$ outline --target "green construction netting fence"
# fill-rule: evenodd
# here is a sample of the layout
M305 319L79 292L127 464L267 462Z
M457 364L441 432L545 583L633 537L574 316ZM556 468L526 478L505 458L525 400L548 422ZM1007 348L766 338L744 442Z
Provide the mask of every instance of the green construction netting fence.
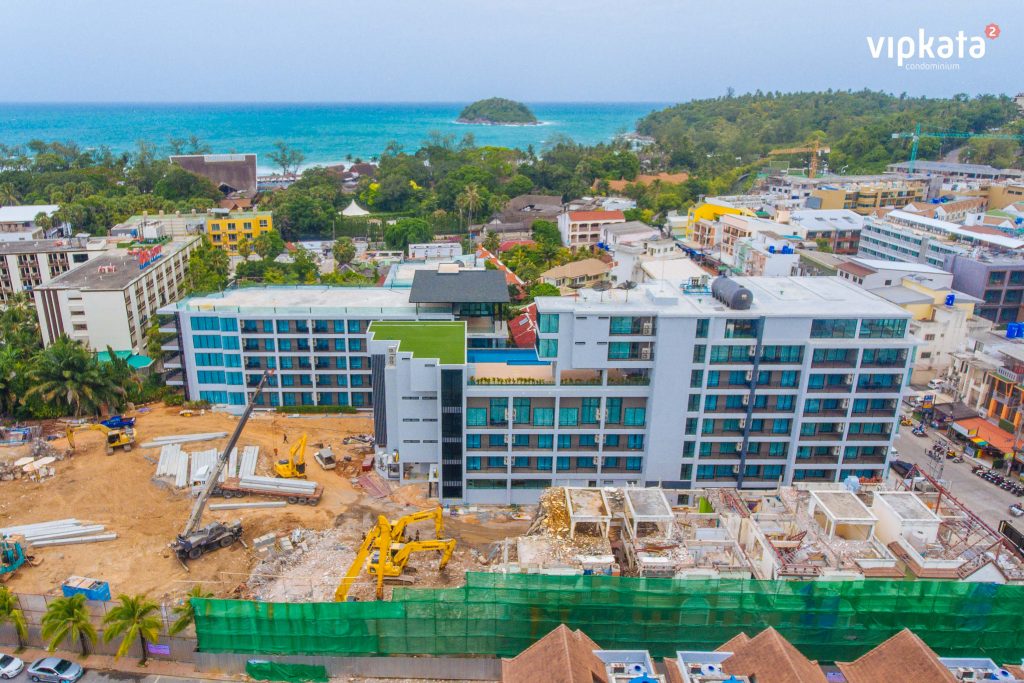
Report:
M319 665L312 665L288 663L259 660L249 660L246 664L246 674L254 680L259 680L292 683L328 683L329 679L325 666Z
M751 636L772 625L808 657L822 661L850 661L903 628L910 628L942 656L984 655L1000 662L1020 661L1024 651L1024 587L950 581L788 581L644 579L619 577L468 573L465 587L446 589L395 588L391 602L307 603L269 603L223 600L195 600L198 643L202 652L355 656L411 654L454 655L474 654L508 656L517 654L561 623L583 630L604 649L647 648L654 656L674 656L675 650L713 650L741 631Z

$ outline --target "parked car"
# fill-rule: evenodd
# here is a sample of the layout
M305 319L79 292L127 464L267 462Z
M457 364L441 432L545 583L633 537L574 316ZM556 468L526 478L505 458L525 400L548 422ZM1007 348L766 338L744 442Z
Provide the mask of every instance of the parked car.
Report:
M54 657L48 657L34 661L28 668L27 672L31 680L35 682L58 683L73 683L83 676L84 670L81 666L68 660Z
M5 679L11 679L18 675L24 668L24 662L19 658L9 655L0 653L0 678Z
M941 389L944 385L946 383L942 380L937 378L930 380L927 384L928 388L935 390Z

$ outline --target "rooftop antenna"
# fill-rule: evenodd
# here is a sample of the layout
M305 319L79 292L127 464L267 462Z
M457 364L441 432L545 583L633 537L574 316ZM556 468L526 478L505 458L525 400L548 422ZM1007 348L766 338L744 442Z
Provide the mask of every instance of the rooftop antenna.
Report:
M585 287L585 283L578 283L574 282L569 284L568 287L573 290L573 295L574 299L578 299L579 294L579 290Z
M614 286L610 282L606 281L601 281L596 283L592 287L593 290L600 293L600 301L603 302L603 293L609 290Z

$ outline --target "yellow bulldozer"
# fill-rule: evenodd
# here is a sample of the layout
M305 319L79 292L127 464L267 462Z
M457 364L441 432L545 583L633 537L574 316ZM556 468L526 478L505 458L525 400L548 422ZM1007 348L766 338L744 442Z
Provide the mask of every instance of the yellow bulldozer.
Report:
M99 431L105 434L106 440L105 448L107 455L113 455L115 448L121 448L126 452L130 452L136 440L133 427L128 426L112 428L101 423L96 423L67 427L66 436L70 447L73 451L76 447L74 434L81 431Z
M455 539L442 539L443 529L442 509L438 507L431 510L419 512L390 521L383 515L379 517L376 525L367 532L354 560L336 590L335 601L345 601L353 584L366 566L369 574L376 576L376 596L378 600L382 599L385 578L400 577L413 553L435 551L441 553L438 571L444 570L456 547ZM406 540L406 530L411 523L434 519L436 540Z

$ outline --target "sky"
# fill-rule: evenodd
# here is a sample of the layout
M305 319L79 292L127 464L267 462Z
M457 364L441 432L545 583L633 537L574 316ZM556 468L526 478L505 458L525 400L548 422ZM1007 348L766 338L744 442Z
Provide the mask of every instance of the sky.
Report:
M357 0L179 0L164 3L130 0L0 0L0 102L459 102L497 95L530 102L667 102L722 95L730 86L738 93L755 90L876 89L937 97L957 93L1017 93L1024 85L1010 75L1020 73L1024 4L1021 0L987 0L983 3L943 0ZM888 59L872 59L866 37L934 35L981 35L989 23L999 24L1001 36L987 42L983 59L962 59L956 71L911 71Z

